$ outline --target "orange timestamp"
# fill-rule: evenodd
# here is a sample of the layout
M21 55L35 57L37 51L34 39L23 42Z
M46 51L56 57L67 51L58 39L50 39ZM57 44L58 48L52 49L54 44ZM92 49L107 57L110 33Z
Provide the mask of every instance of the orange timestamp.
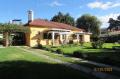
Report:
M110 67L98 67L93 69L95 70L93 71L100 72L112 72L112 68Z

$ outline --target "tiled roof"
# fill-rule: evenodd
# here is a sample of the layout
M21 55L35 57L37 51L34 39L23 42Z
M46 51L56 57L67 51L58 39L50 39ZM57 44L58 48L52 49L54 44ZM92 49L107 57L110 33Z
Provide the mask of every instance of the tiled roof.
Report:
M80 29L70 25L62 23L55 22L43 20L41 19L37 19L33 20L33 21L28 23L27 25L32 26L38 27L42 27L55 28L64 29L76 31L83 31L83 29Z

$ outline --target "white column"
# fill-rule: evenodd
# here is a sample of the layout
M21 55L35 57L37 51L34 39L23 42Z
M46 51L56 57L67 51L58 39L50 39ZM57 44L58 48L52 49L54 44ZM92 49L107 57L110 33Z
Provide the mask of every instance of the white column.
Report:
M52 44L54 47L54 38L55 34L56 33L52 32Z
M60 41L63 42L63 38L62 40L63 36L62 33L61 35L60 33Z
M77 40L79 43L79 34L77 34Z

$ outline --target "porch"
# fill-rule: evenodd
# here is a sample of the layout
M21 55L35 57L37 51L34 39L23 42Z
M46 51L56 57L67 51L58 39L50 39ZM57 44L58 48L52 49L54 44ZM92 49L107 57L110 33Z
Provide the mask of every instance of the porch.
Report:
M71 42L72 40L73 43L77 42L75 43L79 43L83 41L84 41L84 37L85 33L83 32L72 32L71 30L59 29L53 29L49 30L45 32L43 32L43 40L47 42L46 45L58 46L61 45L67 44ZM50 43L51 41L51 45Z

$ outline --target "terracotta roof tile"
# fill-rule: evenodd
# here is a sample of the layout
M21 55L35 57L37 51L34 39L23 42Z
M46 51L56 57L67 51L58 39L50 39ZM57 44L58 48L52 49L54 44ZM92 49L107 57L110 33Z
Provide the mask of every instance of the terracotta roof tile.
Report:
M83 29L80 29L70 25L62 23L55 22L42 20L43 19L36 19L31 22L27 24L30 26L33 26L42 27L55 28L64 29L78 31L83 31Z

